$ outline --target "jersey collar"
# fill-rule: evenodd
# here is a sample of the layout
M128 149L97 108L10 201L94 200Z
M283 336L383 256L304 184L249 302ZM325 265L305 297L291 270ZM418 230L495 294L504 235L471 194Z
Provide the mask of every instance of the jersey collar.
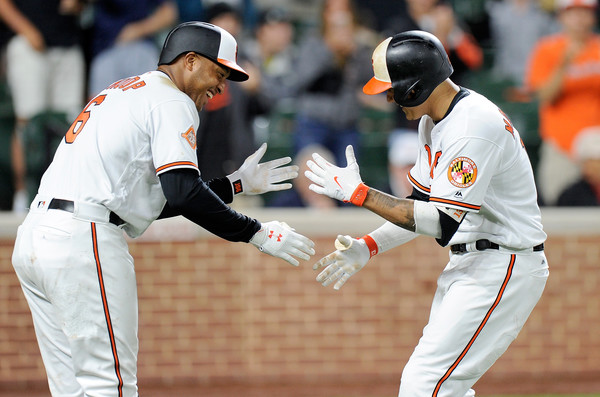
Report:
M462 87L461 86L459 90L456 94L451 102L450 106L445 114L441 119L436 122L433 122L436 124L440 122L446 118L448 116L459 101L469 95L470 95L470 92L466 89Z

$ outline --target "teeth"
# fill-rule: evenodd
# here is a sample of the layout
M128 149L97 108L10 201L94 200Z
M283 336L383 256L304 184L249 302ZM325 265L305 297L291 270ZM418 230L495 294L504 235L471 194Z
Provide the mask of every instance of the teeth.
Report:
M214 98L213 97L213 96L212 92L208 91L207 94L207 95L209 98L210 99Z

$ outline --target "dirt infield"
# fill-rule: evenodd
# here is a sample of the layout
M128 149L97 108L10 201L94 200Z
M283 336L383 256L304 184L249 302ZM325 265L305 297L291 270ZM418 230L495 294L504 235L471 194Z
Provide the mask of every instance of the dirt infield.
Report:
M178 385L162 385L140 384L140 397L286 397L392 397L397 395L398 385L390 380L376 384L344 384L338 385L310 384L282 385L265 384L207 385L203 384L182 386ZM542 397L550 395L583 395L591 397L600 397L600 380L583 376L578 378L561 379L551 378L541 378L536 381L520 379L505 380L483 379L475 386L478 397L483 397L519 395L528 395ZM13 385L7 388L0 384L0 397L49 397L50 393L45 385L38 384L34 387L26 387Z

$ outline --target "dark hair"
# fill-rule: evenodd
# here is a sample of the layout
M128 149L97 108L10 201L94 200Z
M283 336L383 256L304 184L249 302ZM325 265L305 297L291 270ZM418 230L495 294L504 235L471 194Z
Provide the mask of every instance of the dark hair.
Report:
M257 22L257 26L261 26L266 24L275 23L287 23L291 22L291 17L288 11L281 7L273 7L262 10L260 13Z
M220 16L227 14L232 14L237 19L241 21L242 17L240 10L228 3L220 2L213 5L206 9L204 17L205 21L209 22Z

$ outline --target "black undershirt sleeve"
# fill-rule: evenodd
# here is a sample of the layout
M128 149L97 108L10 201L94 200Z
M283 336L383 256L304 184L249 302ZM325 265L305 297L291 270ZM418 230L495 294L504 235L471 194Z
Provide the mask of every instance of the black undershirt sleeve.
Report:
M230 182L228 178L224 177L222 178L218 178L212 179L207 182L208 187L224 202L228 204L232 203L233 199L233 190Z
M229 207L222 198L228 199L227 192L228 188L230 203L233 196L229 182L227 187L222 179L212 180L207 184L199 177L197 171L190 169L178 169L165 172L159 175L161 184L167 203L159 218L181 215L219 237L231 241L239 241L248 242L253 235L260 229L261 225L259 221L239 213ZM215 193L210 187L214 187L220 194Z
M443 247L447 246L451 239L454 235L459 227L460 223L442 211L438 210L439 215L442 234L441 238L435 238L438 244Z
M409 199L423 201L428 202L429 200L429 195L426 194L421 192L414 188L411 194L406 198Z

